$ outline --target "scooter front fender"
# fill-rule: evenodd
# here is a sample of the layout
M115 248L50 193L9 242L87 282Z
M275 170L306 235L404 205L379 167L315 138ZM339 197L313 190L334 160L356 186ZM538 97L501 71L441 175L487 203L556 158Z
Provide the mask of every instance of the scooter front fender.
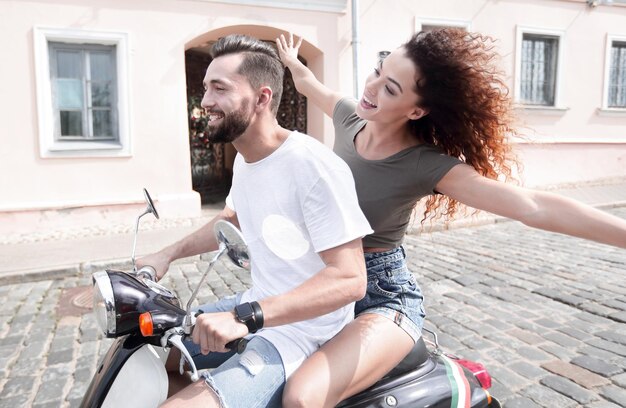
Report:
M86 393L81 403L81 408L112 407L130 406L135 407L156 407L166 399L168 390L168 379L164 364L164 356L159 355L155 348L145 342L145 338L130 335L116 339L99 365Z

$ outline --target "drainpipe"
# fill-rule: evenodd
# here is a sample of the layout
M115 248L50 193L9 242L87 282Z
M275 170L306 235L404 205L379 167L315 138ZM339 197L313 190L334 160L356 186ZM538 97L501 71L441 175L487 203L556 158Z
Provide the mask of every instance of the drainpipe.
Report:
M355 99L358 99L360 95L359 86L359 66L358 62L359 52L359 45L360 41L359 36L359 25L358 0L352 0L351 4L352 22L352 41L351 43L352 47L353 69L353 90Z

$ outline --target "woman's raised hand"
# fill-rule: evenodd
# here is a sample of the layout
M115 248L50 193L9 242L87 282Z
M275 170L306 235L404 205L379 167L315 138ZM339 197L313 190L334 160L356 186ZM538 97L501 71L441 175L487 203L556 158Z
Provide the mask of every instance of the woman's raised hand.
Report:
M288 38L285 38L285 35L281 34L276 40L276 43L281 61L288 66L290 62L297 59L299 49L302 43L302 38L298 39L296 44L294 46L294 38L293 33L289 33Z
M293 81L297 91L307 97L309 102L318 107L327 115L332 118L334 108L342 96L338 93L330 89L318 80L309 68L304 65L298 58L298 52L303 40L300 37L296 42L292 33L285 35L281 34L276 40L279 56L283 64L290 70Z

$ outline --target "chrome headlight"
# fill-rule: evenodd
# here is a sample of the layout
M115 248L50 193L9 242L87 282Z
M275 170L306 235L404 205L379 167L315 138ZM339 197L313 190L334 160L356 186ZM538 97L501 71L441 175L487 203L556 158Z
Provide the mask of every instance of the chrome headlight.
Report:
M116 320L115 303L111 281L107 272L103 271L93 273L93 310L98 324L103 333L107 337L114 337L116 333Z
M98 324L106 337L111 338L140 333L139 318L142 313L156 311L169 311L174 317L174 323L178 322L178 316L185 316L185 311L180 308L179 302L174 294L157 283L142 279L138 279L132 275L122 271L109 270L93 273L94 296L94 311Z

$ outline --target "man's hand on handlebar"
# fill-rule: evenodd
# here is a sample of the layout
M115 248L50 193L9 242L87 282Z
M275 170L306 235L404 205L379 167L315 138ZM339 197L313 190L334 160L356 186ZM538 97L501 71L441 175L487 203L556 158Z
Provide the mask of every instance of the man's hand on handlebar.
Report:
M218 313L205 313L197 316L194 329L192 335L193 342L200 345L202 354L207 354L210 352L225 352L229 350L224 346L232 340L242 338L248 334L248 329L246 325L236 320L235 316L233 312L220 312Z
M161 252L158 252L153 254L147 255L136 260L136 264L137 270L146 265L152 266L156 271L157 275L156 279L157 281L161 280L169 268L170 264L169 258Z

